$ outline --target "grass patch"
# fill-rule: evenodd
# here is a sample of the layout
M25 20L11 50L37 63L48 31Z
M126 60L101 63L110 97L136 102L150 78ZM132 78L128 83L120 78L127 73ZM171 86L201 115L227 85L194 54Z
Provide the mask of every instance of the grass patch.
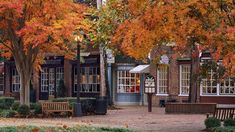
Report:
M50 131L55 132L134 132L136 131L124 128L107 128L101 127L103 128L89 127L82 126L80 127L69 127L65 126L61 127L44 127L28 126L9 126L7 127L0 127L0 132L46 132Z

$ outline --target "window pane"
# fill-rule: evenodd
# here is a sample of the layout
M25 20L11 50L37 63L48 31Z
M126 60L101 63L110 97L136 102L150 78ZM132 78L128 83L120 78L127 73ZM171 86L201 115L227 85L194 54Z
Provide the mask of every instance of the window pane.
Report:
M139 83L140 79L138 74L129 73L129 71L117 71L117 92L120 93L139 93L139 88L140 84Z
M158 94L167 94L168 82L168 70L167 66L159 66L158 69L157 73L158 75L157 79L158 85L157 84L158 88L157 86L158 92Z

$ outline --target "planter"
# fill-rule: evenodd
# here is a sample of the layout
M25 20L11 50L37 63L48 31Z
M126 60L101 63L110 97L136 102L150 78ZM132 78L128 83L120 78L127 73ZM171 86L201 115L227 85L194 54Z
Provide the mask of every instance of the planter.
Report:
M95 113L98 115L105 115L107 112L107 97L105 96L100 96L102 97L97 97L96 100L95 109Z
M175 113L182 114L203 114L215 112L214 111L216 107L216 104L214 103L166 103L166 105L165 112L169 114L172 113L177 114Z

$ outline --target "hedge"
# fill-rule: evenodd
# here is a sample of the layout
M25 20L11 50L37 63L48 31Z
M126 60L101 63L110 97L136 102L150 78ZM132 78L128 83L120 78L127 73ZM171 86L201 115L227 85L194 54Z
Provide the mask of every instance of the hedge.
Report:
M216 127L211 129L212 132L235 132L235 127L233 126L234 127L229 126L231 127Z
M12 97L0 97L0 109L10 109L12 105L14 102L14 98Z

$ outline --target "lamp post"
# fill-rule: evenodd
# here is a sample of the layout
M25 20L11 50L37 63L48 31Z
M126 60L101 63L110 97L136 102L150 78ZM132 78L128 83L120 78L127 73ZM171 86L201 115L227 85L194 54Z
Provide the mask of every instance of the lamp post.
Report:
M74 111L75 117L81 117L82 115L81 105L80 98L80 42L82 42L82 38L79 36L78 35L75 39L75 40L77 43L77 101L74 105L74 107L75 113Z

